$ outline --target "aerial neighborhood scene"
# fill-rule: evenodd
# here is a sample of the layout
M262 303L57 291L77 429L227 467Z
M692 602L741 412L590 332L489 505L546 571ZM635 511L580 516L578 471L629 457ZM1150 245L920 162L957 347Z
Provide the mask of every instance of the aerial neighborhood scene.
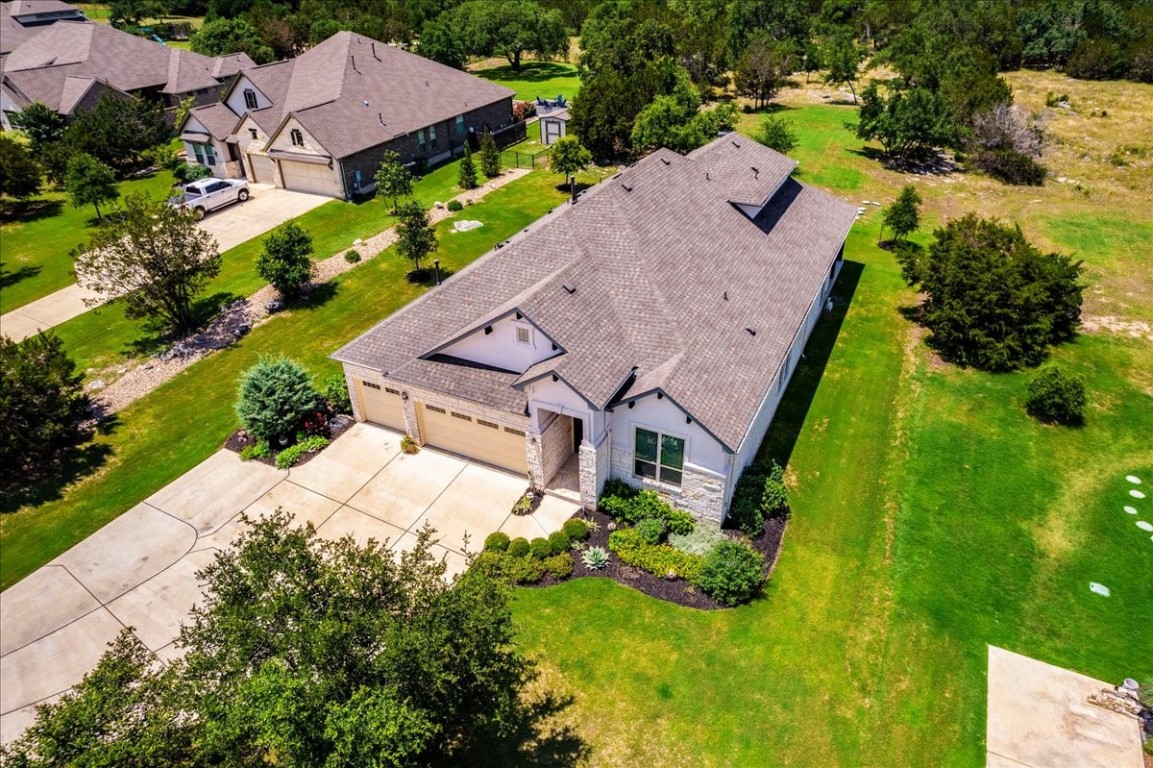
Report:
M0 767L65 766L933 766L1153 768L1153 4L1140 0L198 0L0 1Z

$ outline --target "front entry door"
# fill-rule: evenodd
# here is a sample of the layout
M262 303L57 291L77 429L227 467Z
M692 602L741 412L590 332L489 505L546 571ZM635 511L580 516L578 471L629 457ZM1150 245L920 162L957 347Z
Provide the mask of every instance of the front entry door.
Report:
M572 417L573 427L573 451L574 453L578 452L583 440L583 419Z

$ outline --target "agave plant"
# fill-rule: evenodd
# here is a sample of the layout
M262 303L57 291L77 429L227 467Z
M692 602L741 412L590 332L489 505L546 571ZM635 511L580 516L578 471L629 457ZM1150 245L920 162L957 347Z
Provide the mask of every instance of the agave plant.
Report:
M608 552L603 547L589 547L583 553L581 557L583 564L591 570L599 570L607 566L609 558Z

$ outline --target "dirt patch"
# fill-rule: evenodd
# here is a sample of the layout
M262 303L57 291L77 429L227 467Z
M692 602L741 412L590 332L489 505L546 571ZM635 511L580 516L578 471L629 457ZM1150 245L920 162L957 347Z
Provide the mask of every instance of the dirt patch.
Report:
M571 578L590 577L610 578L624 586L633 588L649 596L687 607L705 610L712 610L725 608L694 585L682 579L671 580L655 576L638 568L623 564L609 549L608 544L610 517L601 512L581 513L573 516L578 519L595 521L597 528L585 543L586 547L597 546L611 552L608 566L598 570L590 570L582 561L579 552L574 552L575 568ZM787 522L783 519L767 520L761 534L747 540L751 547L763 555L770 575L775 565L783 539ZM544 580L533 587L544 587L564 582L547 575ZM735 539L740 537L739 531L726 530L727 535Z
M1083 314L1081 319L1082 323L1082 330L1088 333L1109 333L1126 336L1133 338L1142 338L1153 341L1153 327L1148 322L1140 321L1128 321L1111 315L1101 315Z

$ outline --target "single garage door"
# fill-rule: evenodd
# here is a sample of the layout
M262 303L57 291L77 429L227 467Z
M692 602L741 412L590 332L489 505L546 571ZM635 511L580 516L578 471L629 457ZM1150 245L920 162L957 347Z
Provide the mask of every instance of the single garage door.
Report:
M418 403L423 443L516 472L527 474L527 458L524 432L500 425L494 422L434 406Z
M253 154L248 155L252 167L253 177L252 182L257 183L271 184L275 185L276 181L273 161L267 155Z
M356 385L359 400L365 420L402 432L406 432L406 428L402 401L399 391L384 387L378 383L358 380Z
M299 162L279 160L285 189L335 197L342 196L336 173L325 164Z

